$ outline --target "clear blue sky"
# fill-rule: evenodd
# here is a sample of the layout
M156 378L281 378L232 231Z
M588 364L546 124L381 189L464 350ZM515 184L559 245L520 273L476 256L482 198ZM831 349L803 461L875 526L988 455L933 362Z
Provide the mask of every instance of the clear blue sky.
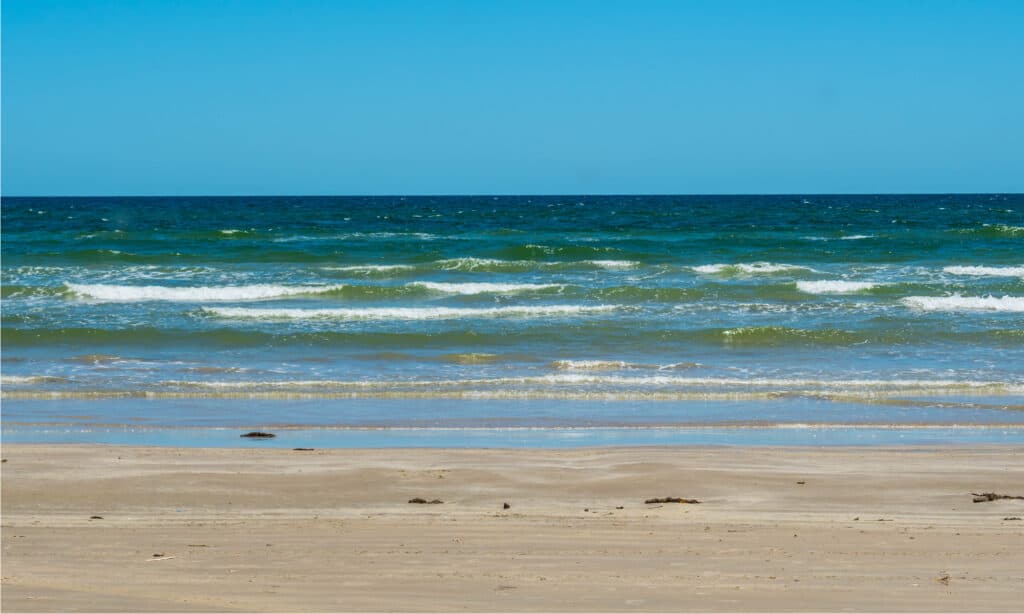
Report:
M213 2L3 0L2 11L2 191L6 195L219 194L675 193L884 192L1024 191L1024 1L1010 1L544 2L229 1Z

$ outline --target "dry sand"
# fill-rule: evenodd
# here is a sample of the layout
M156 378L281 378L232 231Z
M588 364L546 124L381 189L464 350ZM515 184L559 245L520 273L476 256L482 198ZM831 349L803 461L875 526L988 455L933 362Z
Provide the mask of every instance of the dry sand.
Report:
M972 503L970 491L1024 494L1024 449L1010 447L930 449L830 449L660 448L551 450L334 450L322 451L134 448L87 445L8 445L3 448L3 611L165 611L684 610L764 611L815 610L1011 611L1024 609L1024 520L1024 500ZM668 496L698 498L702 504L644 505L645 498ZM440 505L409 505L412 497L444 500Z

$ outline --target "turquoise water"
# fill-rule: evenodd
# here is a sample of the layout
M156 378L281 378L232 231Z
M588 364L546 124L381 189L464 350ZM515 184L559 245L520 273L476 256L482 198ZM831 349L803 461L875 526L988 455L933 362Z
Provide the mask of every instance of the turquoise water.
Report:
M146 425L134 435L141 443L151 433L263 425L344 428L381 427L395 436L358 439L380 446L403 441L397 433L418 429L417 441L481 442L479 429L536 428L557 432L626 427L634 443L659 429L716 429L737 442L808 439L795 425L826 425L824 442L850 441L838 431L852 424L863 442L889 441L915 427L930 440L1024 439L1024 196L1018 195L675 197L85 198L3 198L2 365L5 438L44 438L44 427L84 435L88 429ZM575 440L534 434L536 445Z

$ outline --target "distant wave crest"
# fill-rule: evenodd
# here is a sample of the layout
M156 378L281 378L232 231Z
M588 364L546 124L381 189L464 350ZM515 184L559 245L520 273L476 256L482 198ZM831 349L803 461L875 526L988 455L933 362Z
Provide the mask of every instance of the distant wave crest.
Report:
M557 284L544 284L522 283L517 284L503 283L451 283L419 281L406 284L409 286L422 288L436 292L451 294L463 294L467 295L489 293L515 293L537 291L562 287Z
M549 317L582 315L612 311L619 307L611 305L596 306L586 305L533 305L484 308L422 307L381 307L354 309L350 308L304 309L269 309L204 307L203 311L217 317L255 319L326 319L349 320L431 320L497 317Z

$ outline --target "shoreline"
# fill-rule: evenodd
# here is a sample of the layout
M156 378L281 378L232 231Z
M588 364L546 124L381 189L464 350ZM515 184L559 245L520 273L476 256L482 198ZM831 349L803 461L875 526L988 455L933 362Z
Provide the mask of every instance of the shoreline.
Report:
M532 611L715 610L1013 611L1024 593L1024 521L1003 519L1024 516L1024 500L971 503L971 491L1024 495L1024 445L821 447L760 447L670 446L554 449L354 449L206 448L4 443L3 476L4 611L42 611L72 608L99 611L345 611L528 610ZM700 505L644 504L648 497L698 498ZM408 504L415 497L444 500L440 505Z
M760 423L740 422L622 425L509 425L353 424L309 425L258 423L201 426L191 425L109 424L71 421L63 423L32 424L4 422L3 441L17 444L146 446L203 449L274 449L294 447L313 447L323 449L595 449L714 446L764 448L785 447L866 448L910 446L952 447L963 446L1024 446L1024 423ZM240 436L251 431L271 432L276 437L248 439Z

